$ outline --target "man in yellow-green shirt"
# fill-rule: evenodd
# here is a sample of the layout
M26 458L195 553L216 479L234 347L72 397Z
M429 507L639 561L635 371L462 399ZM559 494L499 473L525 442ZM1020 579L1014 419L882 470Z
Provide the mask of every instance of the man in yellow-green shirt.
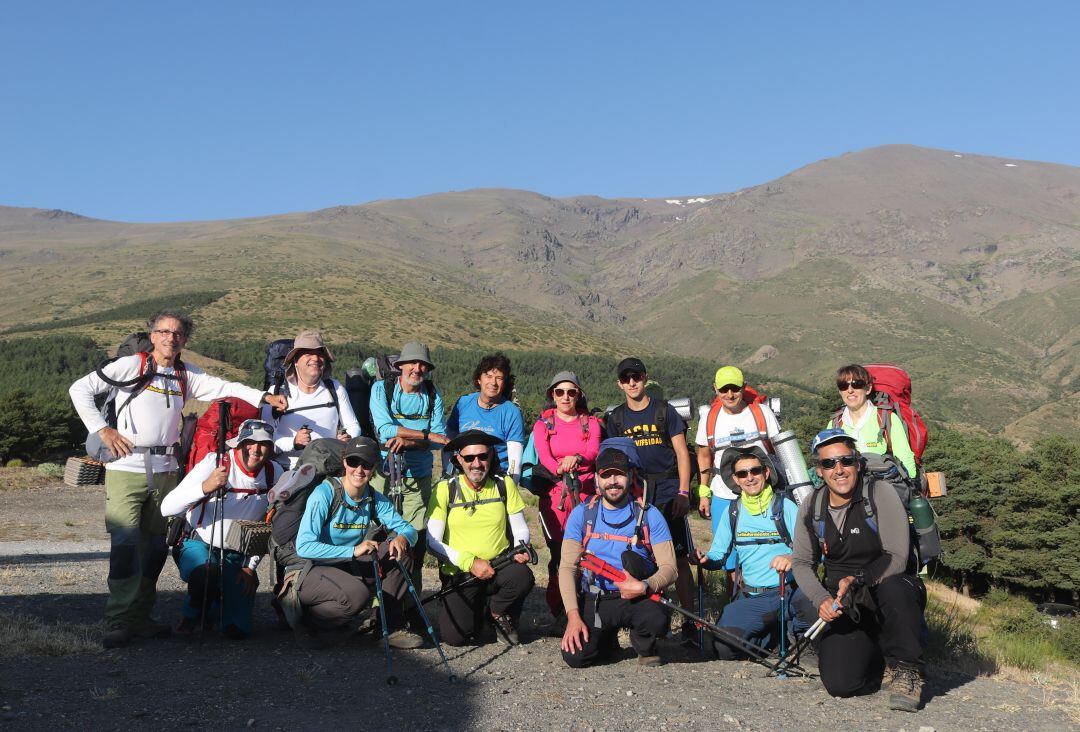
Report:
M510 645L519 644L517 627L523 605L535 582L526 554L518 555L517 560L495 570L490 562L511 546L506 530L509 523L514 545L529 542L529 531L524 515L525 505L513 480L500 473L494 445L501 440L480 430L468 430L450 441L445 448L459 472L439 482L432 493L427 512L427 540L430 550L439 557L443 589L458 588L443 597L439 623L439 636L449 645L458 646L477 641L484 619L492 623L500 641ZM477 577L477 582L463 584L470 576Z

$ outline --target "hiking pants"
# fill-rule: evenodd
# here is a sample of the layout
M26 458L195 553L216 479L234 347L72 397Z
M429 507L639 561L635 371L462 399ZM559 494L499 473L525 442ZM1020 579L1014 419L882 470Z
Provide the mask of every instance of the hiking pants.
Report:
M160 513L161 500L177 483L177 472L154 474L152 487L148 490L146 474L116 470L105 470L105 524L111 540L108 580L109 594L105 608L105 620L110 626L139 624L150 618L156 599L156 583L168 555L166 543L166 520Z
M859 621L855 622L846 612L825 631L819 642L819 671L825 688L831 696L846 697L873 691L880 685L886 661L891 667L900 661L922 667L922 641L923 613L926 603L926 592L922 581L914 575L902 574L889 577L876 586L868 588L874 607L859 606Z
M347 624L370 603L376 593L373 561L369 559L333 565L315 565L309 570L300 587L298 595L306 617L316 629L331 629ZM403 601L408 589L405 578L395 561L389 558L387 542L381 542L379 549L379 565L382 571L382 591L388 629L392 632L403 625ZM407 571L412 569L410 558L406 555L401 561Z
M220 549L212 548L199 538L191 537L184 540L177 553L176 560L181 579L188 584L188 590L184 598L183 617L198 622L202 617L205 590L208 628L221 617L221 630L233 626L245 635L251 635L255 596L247 597L242 592L242 586L238 581L241 569L247 565L247 557L235 551L226 550L224 558L224 580L220 577L219 569ZM206 574L209 556L209 575Z
M539 509L545 541L549 551L550 558L547 566L548 572L548 583L545 598L553 616L557 617L564 612L561 596L558 585L558 569L561 558L561 548L565 528L572 506L568 495L560 508L559 503L563 488L561 482L555 484L546 492L539 496ZM578 495L582 502L589 500L593 494L583 492Z
M516 625L525 601L536 582L529 565L513 562L497 570L492 579L461 588L443 597L439 621L439 634L443 642L452 646L466 645L477 634L487 620L487 614L496 615L509 614ZM455 575L442 575L443 589L463 582L471 573L461 572Z
M779 587L752 595L741 593L725 606L718 625L754 644L767 649L774 647L779 636L781 607ZM787 632L797 634L805 631L810 626L797 611L797 606L806 602L801 590L788 588L786 592L785 622ZM745 653L724 643L718 639L714 639L714 646L717 656L722 660L733 660L744 657Z
M617 647L619 628L629 628L632 647L639 656L656 656L657 639L664 636L669 627L669 615L666 609L658 603L643 597L632 600L626 600L616 596L597 599L593 594L579 601L583 620L588 630L588 639L580 651L570 652L562 651L563 660L572 668L581 668L589 665ZM597 628L597 612L601 626Z
M427 550L426 531L427 506L430 500L432 491L432 476L420 477L403 476L403 507L400 515L418 531L418 539L415 545L409 549L412 565L411 577L418 593L423 587L422 569ZM371 480L372 487L385 495L389 486L388 478L376 471Z

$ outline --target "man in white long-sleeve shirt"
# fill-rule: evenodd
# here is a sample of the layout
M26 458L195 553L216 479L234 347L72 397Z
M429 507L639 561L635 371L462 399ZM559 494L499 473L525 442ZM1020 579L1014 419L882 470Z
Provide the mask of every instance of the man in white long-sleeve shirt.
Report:
M222 617L221 630L227 637L238 640L250 636L255 593L258 586L257 569L261 556L246 556L223 546L234 521L264 519L268 506L267 494L283 471L271 458L274 447L274 427L260 420L245 420L234 438L228 442L224 461L217 453L208 453L161 502L162 516L184 516L186 535L175 557L181 579L189 584L183 607L183 617L176 629L179 634L188 635L205 623L207 628L218 617ZM218 571L219 559L224 567L224 576ZM218 555L224 549L224 559Z
M156 598L156 582L166 558L165 522L160 512L161 499L176 485L178 473L177 451L184 403L191 398L205 401L234 396L258 407L264 401L281 409L287 408L287 400L234 382L226 382L180 360L181 351L194 329L191 319L182 311L164 310L147 321L152 351L119 358L74 383L68 391L76 410L90 434L96 434L112 456L106 467L106 528L111 536L109 595L104 612L108 628L102 643L109 648L127 645L133 637L154 637L169 633L169 627L150 618ZM115 424L109 424L95 405L94 396L115 389Z

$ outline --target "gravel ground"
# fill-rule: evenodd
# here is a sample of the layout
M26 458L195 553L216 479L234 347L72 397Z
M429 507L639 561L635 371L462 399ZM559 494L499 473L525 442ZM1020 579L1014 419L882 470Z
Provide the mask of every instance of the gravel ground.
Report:
M256 636L245 642L230 642L215 636L195 641L175 639L139 642L126 649L90 651L60 656L0 655L0 719L13 728L86 727L96 729L183 727L292 729L325 726L360 728L390 726L411 729L625 729L629 727L768 730L840 728L862 730L1057 730L1075 728L1075 699L1055 688L982 678L974 679L932 670L927 705L917 715L888 711L883 694L847 700L829 698L817 680L767 678L764 668L747 663L708 661L672 640L661 643L667 663L661 668L639 669L628 648L620 661L581 671L566 669L559 656L557 639L548 636L548 617L539 586L528 603L522 629L524 645L510 650L494 643L469 649L446 649L459 683L449 684L435 649L393 652L393 664L400 683L387 687L385 661L376 636L353 636L324 651L306 651L277 626L263 590L256 608ZM103 607L108 545L102 522L103 491L100 487L73 489L47 481L18 479L5 469L0 476L4 520L0 524L0 613L26 614L48 623L80 623L96 627ZM170 559L160 581L159 617L172 621L178 617L183 588ZM427 586L435 586L435 574L428 570Z

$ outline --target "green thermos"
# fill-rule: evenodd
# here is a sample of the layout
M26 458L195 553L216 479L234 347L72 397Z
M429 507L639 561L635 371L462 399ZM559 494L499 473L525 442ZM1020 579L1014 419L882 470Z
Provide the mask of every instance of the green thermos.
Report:
M909 512L912 518L914 527L918 531L924 531L933 527L935 523L935 515L928 500L920 495L917 495L909 501Z

